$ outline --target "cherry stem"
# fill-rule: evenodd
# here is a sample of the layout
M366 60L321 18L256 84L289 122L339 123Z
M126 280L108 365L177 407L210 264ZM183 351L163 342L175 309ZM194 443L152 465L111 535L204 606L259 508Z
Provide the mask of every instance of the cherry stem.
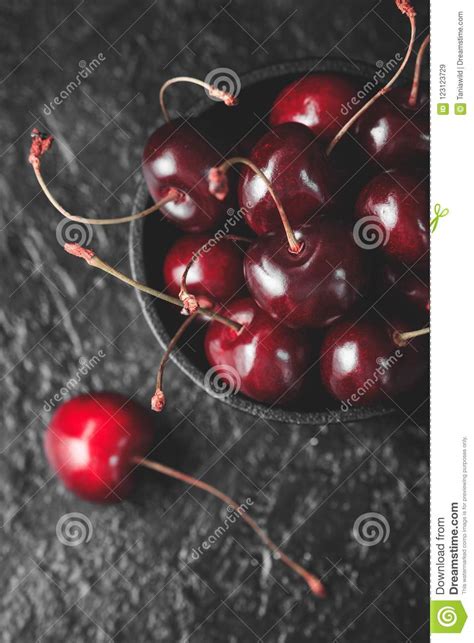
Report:
M313 593L323 599L326 595L326 591L321 581L316 577L286 555L270 538L247 513L242 511L241 507L238 503L215 487L200 480L157 462L133 456L132 461L137 464L143 466L201 489L214 496L233 509L253 530L273 554L286 565L305 580Z
M88 264L105 272L125 283L135 288L152 296L182 308L182 302L177 298L147 286L129 277L116 269L96 256L93 250L81 247L78 243L66 243L64 246L65 251L73 255L84 259ZM221 323L231 328L236 332L240 332L244 326L219 314L211 309L199 307L198 312L207 319L210 319Z
M89 225L112 225L130 222L147 216L157 211L164 205L172 201L178 201L184 197L178 189L170 188L165 196L151 207L135 214L121 217L116 217L107 219L97 218L91 218L75 215L66 210L55 198L50 191L41 173L41 157L51 146L54 138L46 134L42 134L37 130L33 130L32 135L33 139L29 159L40 187L52 205L65 217L69 220ZM43 146L38 150L38 144L40 144L43 140ZM48 145L45 149L44 142L49 141Z
M278 211L288 240L290 253L298 254L304 248L304 243L299 243L296 238L280 199L274 190L269 180L263 172L250 160L244 157L237 156L226 160L219 166L210 170L208 178L209 180L209 190L217 198L223 200L227 195L228 191L227 172L229 168L237 164L243 164L250 168L265 184L270 194L274 201Z
M197 85L203 87L208 93L209 97L216 98L223 101L228 106L233 106L238 104L238 99L229 92L222 90L217 87L206 82L192 77L184 76L178 76L180 77L175 77L168 80L163 84L160 90L159 100L163 116L166 122L170 122L170 117L164 101L164 96L167 88L174 84L183 82Z
M405 332L401 332L395 331L393 337L394 335L394 340L399 346L403 346L407 344L409 340L413 339L417 337L425 335L430 333L430 327L426 327L418 330Z
M413 81L409 98L408 103L411 108L415 108L417 104L420 83L422 62L424 55L426 49L429 43L430 39L430 35L428 34L423 41L419 49L416 59L415 69L414 74Z
M391 79L348 120L331 141L326 150L326 154L329 156L337 144L345 134L352 126L358 118L372 106L377 100L388 92L392 86L402 73L408 62L412 52L415 40L416 32L416 23L415 19L416 13L408 0L395 0L397 6L400 11L407 16L410 22L411 31L409 44L404 58L397 71Z
M186 318L170 341L161 359L157 374L155 392L151 401L151 409L157 412L161 412L165 406L166 400L163 390L163 378L165 366L173 350L176 346L180 339L195 319L199 311L197 310Z
M209 244L209 239L195 252L193 254L186 266L181 278L181 286L179 294L179 298L183 303L184 307L190 312L194 312L196 306L198 305L196 297L188 291L187 284L186 282L188 273L194 263L202 254L206 249ZM237 235L226 235L213 238L218 242L223 239L240 242L251 243L251 240L245 237Z

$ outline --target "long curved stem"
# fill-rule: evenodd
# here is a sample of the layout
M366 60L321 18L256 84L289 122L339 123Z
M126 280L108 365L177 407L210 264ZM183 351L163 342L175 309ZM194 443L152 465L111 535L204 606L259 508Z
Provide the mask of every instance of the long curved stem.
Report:
M163 84L160 90L159 100L163 116L166 122L170 122L170 117L167 108L166 109L164 98L167 88L174 84L183 82L197 85L203 87L207 92L210 97L213 97L223 101L228 106L233 106L237 104L237 98L230 93L222 90L204 81L188 76L178 76L180 77L175 77L168 80Z
M326 592L324 586L320 580L286 555L270 538L246 512L241 511L241 506L233 499L215 487L200 480L157 462L137 457L131 458L135 463L176 479L207 492L217 498L230 507L239 514L242 519L250 526L260 539L270 550L282 562L305 580L313 593L322 598L326 597Z
M426 49L430 41L430 35L428 34L423 41L420 47L417 55L414 73L413 81L408 101L409 107L415 108L417 104L420 83L421 73L421 68L424 55Z
M196 260L202 255L209 243L207 240L192 256L186 266L181 278L179 297L185 306L188 307L190 302L193 309L195 301L197 306L197 303L196 297L188 291L186 280L190 269ZM225 235L217 239L217 242L224 240L237 241L250 243L252 241L245 237L237 235Z
M394 336L394 342L400 346L405 346L410 340L430 333L430 326L425 328L420 329L413 331L401 332L395 331Z
M182 302L177 298L147 286L127 276L99 258L95 254L91 249L84 248L75 243L65 243L64 248L68 253L83 259L90 265L107 273L125 283L135 288L152 296L182 308ZM237 332L241 331L242 325L221 315L218 313L206 308L198 308L199 314L207 318L221 323L231 328Z
M198 310L188 316L181 325L169 343L160 361L160 362L157 374L155 392L151 401L151 409L157 412L161 412L165 405L166 400L163 390L163 375L165 366L173 350L180 339L197 316Z
M359 117L365 112L381 97L387 93L402 73L408 62L412 52L416 35L416 23L415 19L416 13L407 0L396 0L397 7L407 16L410 22L411 31L409 44L404 58L397 71L384 87L382 88L370 99L348 120L331 141L326 150L326 154L329 156L337 144L345 134L352 126Z
M41 157L51 146L53 141L52 137L34 130L32 134L33 140L30 155L30 162L32 166L37 180L43 192L53 206L65 217L69 220L89 225L112 225L126 223L143 218L157 211L164 205L172 201L179 201L183 196L179 190L170 188L167 194L150 208L134 214L126 216L105 219L99 218L90 218L76 215L71 213L62 206L51 193L42 175L41 168Z
M233 166L237 164L243 164L250 168L265 184L278 210L287 237L290 252L297 254L305 247L303 242L298 242L292 229L282 203L265 174L248 158L237 156L224 161L218 166L210 170L208 178L209 182L209 191L218 199L222 200L227 196L228 190L227 171Z

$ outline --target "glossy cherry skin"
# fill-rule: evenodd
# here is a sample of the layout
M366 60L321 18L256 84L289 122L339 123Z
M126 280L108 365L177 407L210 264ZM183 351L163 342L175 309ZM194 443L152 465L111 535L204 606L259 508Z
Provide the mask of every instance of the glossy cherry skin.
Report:
M61 479L65 486L77 495L86 500L102 503L110 503L117 502L130 495L133 490L135 481L133 471L136 466L130 459L135 456L144 458L153 446L155 437L149 417L142 408L122 395L106 392L80 395L66 402L56 411L47 429L44 442L46 454L51 467Z
M229 200L220 201L212 196L208 190L207 176L210 169L220 162L220 156L203 137L191 125L178 121L173 121L160 127L151 134L146 143L143 155L142 166L144 176L150 193L155 202L165 197L171 187L180 190L182 198L177 202L167 203L161 210L166 217L185 232L202 232L212 229L224 215L229 205Z
M430 299L429 276L426 274L417 274L401 265L394 262L386 262L381 269L381 275L379 288L382 296L385 292L387 299L393 302L393 307L400 305L408 308L414 313L419 315L420 320L425 320L429 314L430 308Z
M427 180L414 173L394 170L376 175L363 189L357 200L355 208L355 215L358 220L368 217L367 223L374 223L378 228L380 245L379 249L387 256L411 266L415 264L420 269L428 263L429 239L429 197Z
M284 123L295 122L307 125L321 141L329 142L352 115L352 113L343 107L351 104L352 99L356 96L358 87L350 77L341 74L329 73L313 73L297 80L285 87L276 98L269 117L270 124L275 127Z
M358 315L339 321L329 329L322 343L320 365L322 383L332 396L350 406L363 406L381 402L390 403L390 399L413 391L422 378L427 368L428 360L428 341L426 337L420 337L409 342L404 346L399 346L394 339L394 331L416 330L407 323L392 319L386 321L377 315L368 315L364 316Z
M166 255L163 269L166 292L174 296L178 296L181 286L181 278L188 262L192 257L204 244L209 243L208 249L199 253L198 257L194 262L188 272L186 282L189 292L196 296L210 297L212 301L224 303L236 296L242 296L242 289L245 283L243 272L243 254L235 242L223 239L218 242L206 235L186 235L178 238Z
M297 332L277 323L268 315L249 297L232 302L226 309L226 316L244 325L243 330L238 333L234 330L217 322L210 322L205 338L205 352L211 367L215 368L234 391L239 391L251 398L263 403L284 405L296 398L302 390L305 376L311 362L311 346L305 332Z
M312 133L307 127L297 123L289 123L277 127L266 133L252 150L250 160L265 174L281 201L291 225L297 226L313 219L318 212L331 201L334 190L334 178L328 161L321 147ZM281 222L275 203L262 180L249 167L242 167L238 190L239 203L245 214L246 222L258 235L281 230Z
M285 235L271 234L259 238L247 251L244 261L244 271L249 291L260 306L271 316L290 327L297 328L323 328L331 324L349 311L360 300L367 289L369 278L368 264L369 254L355 244L350 226L329 216L317 217L312 225L302 226L294 231L297 239L304 242L304 248L297 254L289 252Z
M427 98L424 94L414 109L408 105L409 90L405 88L397 88L376 101L354 124L354 135L363 149L387 170L399 166L404 167L408 164L417 165L428 163L430 144L429 106Z

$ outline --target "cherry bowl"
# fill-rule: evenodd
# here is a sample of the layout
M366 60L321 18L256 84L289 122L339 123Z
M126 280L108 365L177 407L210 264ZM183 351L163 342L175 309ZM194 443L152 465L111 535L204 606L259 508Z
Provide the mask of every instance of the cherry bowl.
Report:
M267 131L261 120L268 114L274 98L285 85L299 77L312 71L345 73L361 81L360 87L375 74L374 68L364 63L357 63L360 73L347 61L328 57L323 59L314 59L280 63L242 75L238 107L231 108L205 98L193 105L185 117L199 117L200 127L215 140L217 132L232 132L233 140L219 141L222 153L228 156L233 144L243 138L250 129L255 134ZM328 397L322 391L320 397L315 396L314 390L302 398L295 407L283 408L258 403L239 393L224 394L213 390L208 381L210 367L206 361L203 348L204 324L200 328L196 327L182 339L183 348L173 352L171 359L197 386L227 405L255 416L284 423L321 425L338 421L348 422L384 415L396 409L390 406L368 406L342 410L341 403ZM163 264L166 252L172 244L182 233L160 216L155 215L131 222L129 240L131 268L133 278L155 288L163 288ZM175 308L144 293L137 291L138 297L144 315L155 337L162 348L166 347L183 319ZM143 178L135 196L134 213L153 204Z

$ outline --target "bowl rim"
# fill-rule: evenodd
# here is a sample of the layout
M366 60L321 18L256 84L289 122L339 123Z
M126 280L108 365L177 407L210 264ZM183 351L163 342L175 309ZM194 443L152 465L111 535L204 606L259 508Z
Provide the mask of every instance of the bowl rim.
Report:
M239 393L223 396L214 392L210 387L206 386L205 373L199 368L180 350L171 352L170 358L191 381L209 395L231 407L264 420L297 425L323 425L341 422L351 422L384 416L397 410L394 406L382 405L355 407L345 411L339 408L325 411L299 411L270 406L254 401ZM316 70L325 73L331 72L344 73L356 78L374 71L367 62L355 61L358 69L356 74L353 66L346 60L331 56L307 58L265 66L240 75L243 90L261 81L297 73L312 73ZM146 278L143 239L145 220L141 218L131 222L129 229L129 255L132 278L146 284ZM145 318L152 332L162 349L166 349L171 338L154 305L155 298L136 289L136 295ZM133 213L143 210L151 198L142 175L133 200ZM216 105L205 98L196 103L185 113L186 117L197 116ZM162 124L163 120L159 118L157 125Z

